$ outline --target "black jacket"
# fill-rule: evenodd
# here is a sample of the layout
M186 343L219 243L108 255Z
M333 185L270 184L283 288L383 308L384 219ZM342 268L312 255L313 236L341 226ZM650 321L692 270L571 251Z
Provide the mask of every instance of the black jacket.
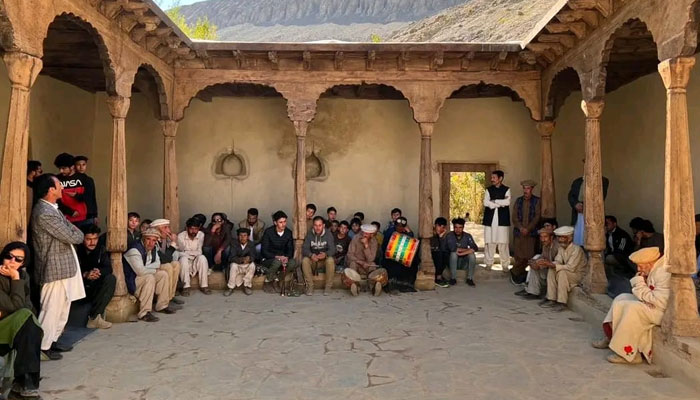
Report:
M292 232L290 229L286 228L282 236L278 235L275 226L271 226L264 231L261 242L261 254L263 259L271 259L277 256L285 256L289 258L294 258L294 242Z
M111 274L112 274L112 269L110 256L105 247L99 244L92 252L88 252L87 248L82 244L75 247L81 270L81 275L86 272L90 271L94 268L99 269L101 278ZM83 279L84 283L89 286L92 281Z
M2 317L8 316L21 308L27 308L36 314L30 299L30 292L29 279L26 272L23 268L19 270L20 276L20 280L12 281L10 277L0 276L0 312L2 313Z
M579 177L572 182L570 190L568 194L568 200L570 205L572 209L572 214L571 225L574 227L577 221L578 213L575 208L576 205L579 201L579 194L582 189L583 177ZM605 200L608 191L609 181L607 177L602 177L603 199Z
M620 228L618 227L611 233L606 233L606 247L605 254L608 255L616 254L620 254L626 257L630 255L634 248L635 244L628 233Z
M228 264L233 263L242 264L245 257L250 257L251 262L255 261L257 257L257 253L255 245L252 241L248 241L244 249L242 249L240 244L237 239L231 244L230 249Z

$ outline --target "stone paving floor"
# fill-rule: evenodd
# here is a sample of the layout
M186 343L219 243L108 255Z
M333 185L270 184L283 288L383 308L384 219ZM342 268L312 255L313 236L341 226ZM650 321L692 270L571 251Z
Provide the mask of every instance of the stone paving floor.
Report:
M42 391L45 399L149 399L347 399L587 399L698 399L700 394L672 379L659 376L653 366L615 366L603 360L607 352L589 347L592 329L574 312L552 313L539 308L536 303L513 297L513 286L503 281L488 281L471 288L464 285L430 292L372 297L365 293L356 299L340 289L326 298L317 291L313 297L286 298L257 291L250 297L238 292L226 299L219 291L209 297L198 293L189 298L185 309L156 323L127 323L90 335L61 361L42 362Z

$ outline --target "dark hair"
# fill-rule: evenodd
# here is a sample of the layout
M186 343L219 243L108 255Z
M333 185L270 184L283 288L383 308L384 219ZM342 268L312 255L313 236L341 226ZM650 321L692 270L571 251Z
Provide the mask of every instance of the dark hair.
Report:
M273 221L275 222L282 218L288 218L286 213L285 213L281 210L276 211L272 216Z
M141 221L141 225L145 224L149 224L150 225L153 221L150 219L145 219Z
M356 218L352 218L350 222L350 225L355 225L353 224L361 225L362 221L359 218L355 217Z
M34 203L39 199L44 198L48 193L50 188L55 188L56 182L57 179L55 175L48 173L38 176L33 183Z
M191 217L196 220L199 224L201 226L203 226L206 222L207 219L206 216L200 213L196 214Z
M331 212L332 211L337 213L337 212L336 208L331 206L331 207L328 208L326 212L327 214Z
M25 255L24 262L22 263L22 267L29 265L30 257L30 250L28 246L24 242L18 241L7 243L4 247L0 253L0 259L4 260L5 256L7 256L13 250L19 249L23 250Z
M339 226L341 224L340 221L336 220L332 220L331 223L331 225L335 225L334 224Z
M464 226L465 224L465 220L463 218L459 217L452 220L452 224L455 225L459 225Z
M79 161L89 161L89 160L86 156L82 155L79 155L74 157L74 163L77 163Z
M236 234L250 234L250 231L248 229L244 228L238 228L236 232L238 233Z
M559 227L558 220L557 222L556 218L546 218L542 220L542 225L548 223L557 227Z
M247 214L249 215L258 216L259 214L259 212L257 208L250 208L247 210Z
M56 168L69 167L74 165L74 158L75 157L70 154L66 153L62 153L58 155L57 155L54 161L54 164Z
M226 217L225 217L224 213L220 212L216 212L212 214L211 219L212 224L213 222L213 221L217 215L224 221L226 221Z
M348 221L344 220L339 223L339 226L343 226L343 225L349 228L350 228L350 223L349 225Z
M381 229L381 224L377 221L373 221L372 220L371 225L373 225L377 227L377 230Z
M363 212L359 212L359 211L352 216L359 219L360 219L360 221L364 220L365 216Z
M635 230L642 230L643 225L645 220L643 218L639 217L635 217L630 221L629 226L629 227Z
M700 214L695 214L695 222L700 222Z
M501 170L495 170L490 173L493 175L495 175L499 177L499 178L503 178L504 176L504 172Z
M639 230L640 230L647 233L654 233L656 232L652 222L648 220L644 220L641 225Z
M86 224L88 225L83 225L80 229L83 233L84 235L91 234L95 234L99 235L101 233L101 229L97 225L93 224Z
M139 214L136 212L129 212L128 215L128 219L134 217L139 219L141 218Z
M617 222L618 222L616 217L611 215L606 215L605 218L605 220L609 220L614 223L617 224Z
M308 203L306 206L306 210L311 209L315 212L317 211L317 209L316 205L312 203Z
M39 169L42 165L41 162L40 162L36 160L29 160L27 163L27 175L28 175L32 172L34 172Z
M391 210L391 214L397 213L402 214L402 210L398 208L394 208Z
M315 216L312 220L313 224L314 223L318 220L320 220L325 223L325 219L321 216Z
M445 226L447 225L447 221L446 218L442 217L439 217L435 219L434 224L440 226Z
M187 228L194 227L201 227L199 220L193 217L190 217L186 222L186 226Z

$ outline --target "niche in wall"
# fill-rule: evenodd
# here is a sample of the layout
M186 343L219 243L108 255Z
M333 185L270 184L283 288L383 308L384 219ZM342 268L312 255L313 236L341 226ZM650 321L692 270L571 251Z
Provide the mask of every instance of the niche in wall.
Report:
M214 159L213 170L214 176L219 179L228 179L245 180L249 175L249 164L248 157L240 150L233 147L222 150Z

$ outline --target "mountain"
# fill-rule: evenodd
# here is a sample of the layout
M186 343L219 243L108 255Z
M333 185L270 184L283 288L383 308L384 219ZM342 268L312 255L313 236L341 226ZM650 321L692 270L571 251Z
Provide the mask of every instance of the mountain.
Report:
M320 40L369 41L372 34L384 39L392 35L396 31L407 27L410 23L428 17L448 8L465 3L471 0L209 0L179 8L187 21L191 23L205 16L219 28L219 40L252 41L311 41Z

